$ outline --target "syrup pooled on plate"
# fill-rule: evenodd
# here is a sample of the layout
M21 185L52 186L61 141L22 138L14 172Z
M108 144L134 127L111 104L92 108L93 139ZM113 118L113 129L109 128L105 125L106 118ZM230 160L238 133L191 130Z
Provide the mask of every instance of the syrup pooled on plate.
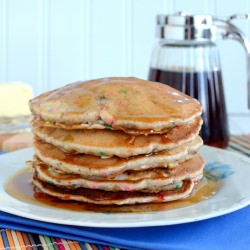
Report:
M8 194L17 199L27 203L39 206L43 206L74 211L88 212L111 213L115 213L144 212L161 211L179 208L194 205L197 203L210 198L217 192L219 185L218 181L213 178L206 178L206 173L204 173L204 179L197 184L192 195L186 199L180 200L164 203L140 204L119 206L101 205L97 205L85 203L70 201L64 201L48 195L42 192L31 183L31 174L30 169L26 168L21 170L14 175L10 177L7 181L5 185L5 189Z

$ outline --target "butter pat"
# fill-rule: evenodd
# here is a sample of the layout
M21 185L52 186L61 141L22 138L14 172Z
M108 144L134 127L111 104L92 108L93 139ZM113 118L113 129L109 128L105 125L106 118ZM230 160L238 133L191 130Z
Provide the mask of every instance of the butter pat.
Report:
M29 109L28 102L32 97L33 99L33 92L31 86L25 83L17 82L11 82L9 83L0 83L0 117L6 117L23 116L30 115L30 111Z

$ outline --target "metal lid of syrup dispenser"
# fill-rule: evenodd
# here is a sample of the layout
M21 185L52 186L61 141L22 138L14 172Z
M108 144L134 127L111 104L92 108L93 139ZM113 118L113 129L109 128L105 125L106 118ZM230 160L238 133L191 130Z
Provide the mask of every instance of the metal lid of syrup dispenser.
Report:
M199 42L206 41L211 41L216 40L216 28L213 24L213 17L210 15L190 15L185 12L177 12L179 13L168 15L157 15L157 38L161 38L166 40L181 41L191 40Z

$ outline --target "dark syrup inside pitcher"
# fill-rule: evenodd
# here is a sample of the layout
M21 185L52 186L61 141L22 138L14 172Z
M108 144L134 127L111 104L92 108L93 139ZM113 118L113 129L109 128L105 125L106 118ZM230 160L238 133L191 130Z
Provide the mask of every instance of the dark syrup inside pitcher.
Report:
M250 14L235 14L228 17L221 18L206 14L197 14L193 15L184 11L165 15L157 15L156 22L156 36L158 40L154 47L151 60L148 79L152 81L160 82L171 86L197 99L201 102L203 109L202 117L204 122L201 131L201 135L205 144L222 148L226 148L229 140L229 133L227 117L222 78L219 53L217 45L218 40L232 39L240 43L245 50L247 58L248 102L248 106L250 110L250 42L246 36L233 22L239 19L250 19Z
M225 102L221 71L220 70L210 71L189 72L187 71L175 71L156 69L151 67L149 73L148 79L152 81L160 82L171 86L197 99L201 102L203 109L202 117L204 122L201 131L201 136L203 139L205 144L208 145L223 148L227 147L229 139L229 135Z

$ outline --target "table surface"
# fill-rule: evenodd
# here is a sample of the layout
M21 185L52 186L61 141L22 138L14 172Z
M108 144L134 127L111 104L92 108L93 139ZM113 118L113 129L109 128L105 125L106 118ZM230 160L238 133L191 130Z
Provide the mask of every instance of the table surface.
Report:
M111 249L119 249L108 246L93 244L71 240L72 239L65 239L53 237L45 235L41 235L13 230L5 228L0 228L0 250L3 249L47 249L51 250L56 249L76 249L97 250L102 249L106 250ZM239 152L249 157L250 157L250 135L242 135L238 136L231 136L229 145L227 150Z

